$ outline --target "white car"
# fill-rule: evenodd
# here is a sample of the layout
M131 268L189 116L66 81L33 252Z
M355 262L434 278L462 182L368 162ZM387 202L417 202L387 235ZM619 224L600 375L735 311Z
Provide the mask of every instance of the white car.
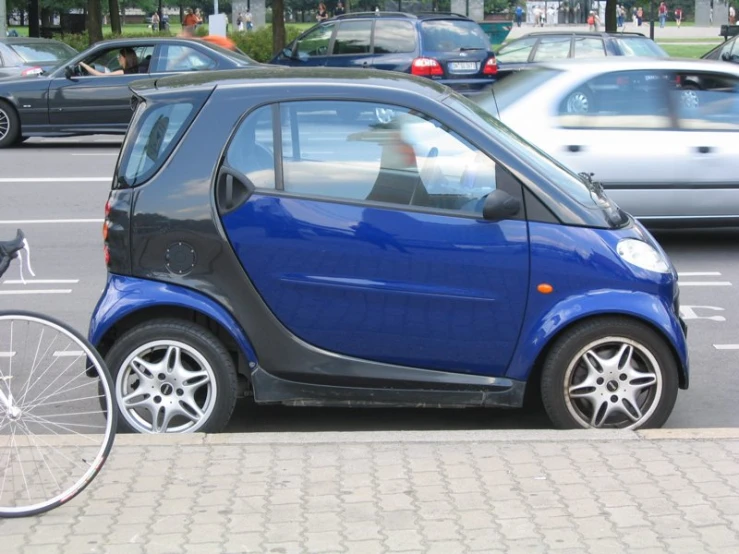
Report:
M651 226L739 225L739 66L702 60L609 58L596 60L577 60L543 64L507 78L493 85L492 94L478 97L477 103L532 143L575 171L594 174L593 179L602 183L609 195L623 209Z

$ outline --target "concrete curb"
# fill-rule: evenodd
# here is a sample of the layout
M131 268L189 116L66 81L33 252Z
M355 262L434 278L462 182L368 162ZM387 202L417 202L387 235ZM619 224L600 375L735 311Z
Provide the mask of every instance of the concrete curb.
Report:
M373 431L369 432L263 433L220 434L156 435L121 434L116 437L116 446L159 446L252 445L287 444L301 445L308 444L436 443L503 442L509 443L530 442L600 442L672 440L739 440L739 429L708 428L704 429L660 429L636 431L602 430L574 430L566 431L544 430L424 431Z

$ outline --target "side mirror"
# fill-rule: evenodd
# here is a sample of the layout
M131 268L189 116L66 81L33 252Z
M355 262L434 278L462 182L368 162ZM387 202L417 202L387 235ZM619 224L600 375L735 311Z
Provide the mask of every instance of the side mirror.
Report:
M67 79L71 79L74 75L74 71L72 67L71 66L67 66L65 69L65 76Z
M294 58L293 57L293 51L291 47L287 47L283 49L281 53L283 57L290 59Z
M731 56L728 52L724 52L723 54L722 52L721 59L724 61L731 61Z
M488 194L484 201L482 214L484 219L491 221L497 221L507 219L516 215L521 211L521 202L506 192L498 189Z

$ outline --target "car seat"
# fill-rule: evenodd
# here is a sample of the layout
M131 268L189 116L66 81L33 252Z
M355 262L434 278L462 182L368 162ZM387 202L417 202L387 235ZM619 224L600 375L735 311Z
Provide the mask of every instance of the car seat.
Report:
M138 73L143 74L148 73L151 61L151 55L147 55L141 62L138 67Z

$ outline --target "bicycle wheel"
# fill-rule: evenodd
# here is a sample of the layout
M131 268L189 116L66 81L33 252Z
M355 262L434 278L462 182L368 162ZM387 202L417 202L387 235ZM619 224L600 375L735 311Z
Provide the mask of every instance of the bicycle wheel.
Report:
M101 469L112 447L117 422L110 375L100 356L84 338L64 324L52 318L27 312L0 312L0 517L18 517L35 515L57 507L72 499L88 485Z

